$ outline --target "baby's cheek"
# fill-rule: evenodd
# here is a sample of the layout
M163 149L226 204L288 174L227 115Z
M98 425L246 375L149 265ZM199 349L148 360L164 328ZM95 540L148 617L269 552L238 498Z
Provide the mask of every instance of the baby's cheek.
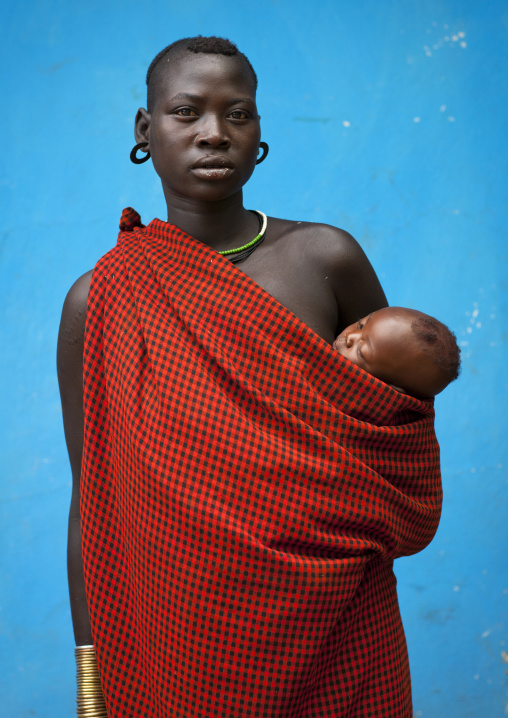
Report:
M337 346L334 342L333 348L337 350L337 353L341 355L345 358L351 361L356 364L358 364L351 352L346 349L343 345L341 347Z

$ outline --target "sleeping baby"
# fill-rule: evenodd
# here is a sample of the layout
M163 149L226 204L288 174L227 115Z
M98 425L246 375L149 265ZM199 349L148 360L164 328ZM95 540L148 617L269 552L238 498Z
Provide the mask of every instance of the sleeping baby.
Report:
M443 324L434 318L415 310L399 307L387 307L373 313L346 328L337 338L333 345L342 355L366 371L399 391L423 399L431 399L458 377L460 370L460 351L454 334Z

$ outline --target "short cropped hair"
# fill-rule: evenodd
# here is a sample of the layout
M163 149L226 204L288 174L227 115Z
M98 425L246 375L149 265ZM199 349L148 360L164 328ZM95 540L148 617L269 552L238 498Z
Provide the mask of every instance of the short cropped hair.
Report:
M420 342L423 350L441 369L448 383L450 383L458 378L461 368L460 353L455 334L447 327L436 319L430 316L422 314L418 316L412 321L411 326L415 335Z
M157 54L152 61L148 69L146 77L147 91L147 108L150 113L154 105L158 82L157 81L159 73L156 70L163 59L168 57L168 55L175 55L175 59L182 56L185 52L212 54L219 54L232 57L236 57L245 64L252 77L255 89L258 83L256 74L250 62L244 53L238 50L237 46L228 39L214 36L205 37L200 35L195 37L185 38L174 42L166 47Z

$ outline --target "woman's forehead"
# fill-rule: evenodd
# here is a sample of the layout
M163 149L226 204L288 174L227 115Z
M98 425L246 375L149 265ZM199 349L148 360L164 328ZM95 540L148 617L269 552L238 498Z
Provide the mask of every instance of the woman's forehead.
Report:
M199 87L204 88L222 86L237 87L250 96L255 98L255 85L247 66L238 57L206 53L192 53L188 52L176 57L170 57L163 60L158 68L156 77L157 93L161 92L165 95L183 92L191 92L193 87Z

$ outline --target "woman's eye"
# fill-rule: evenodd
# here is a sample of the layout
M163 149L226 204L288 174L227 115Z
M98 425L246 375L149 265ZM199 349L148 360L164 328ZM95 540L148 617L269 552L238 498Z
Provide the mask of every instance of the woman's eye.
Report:
M242 120L247 119L248 115L245 111L239 110L234 110L236 111L232 111L229 115L232 119Z
M180 108L174 112L176 113L174 114L185 117L190 117L197 116L197 114L193 109L189 108Z

